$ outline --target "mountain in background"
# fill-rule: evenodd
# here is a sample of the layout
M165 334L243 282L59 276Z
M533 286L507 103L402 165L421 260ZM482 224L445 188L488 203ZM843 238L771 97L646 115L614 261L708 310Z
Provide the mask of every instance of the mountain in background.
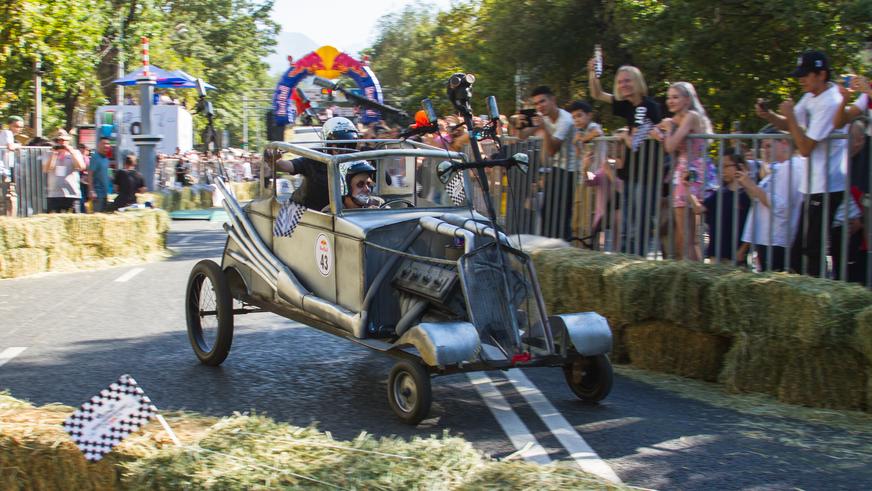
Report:
M290 55L296 60L321 46L306 35L296 32L281 32L277 39L277 45L274 49L274 53L266 57L265 60L270 66L270 74L277 75L284 73L289 67L287 56Z

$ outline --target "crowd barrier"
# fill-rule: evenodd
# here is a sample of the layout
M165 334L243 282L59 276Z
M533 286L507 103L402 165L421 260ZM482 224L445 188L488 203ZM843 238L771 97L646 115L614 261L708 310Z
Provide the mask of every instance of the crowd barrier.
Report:
M824 278L845 279L872 287L872 220L869 194L872 184L869 163L872 155L866 118L854 122L865 127L860 134L834 134L821 143L828 153L843 145L849 155L843 169L845 184L842 191L809 196L800 189L816 190L814 168L826 163L800 157L789 134L707 134L687 137L705 152L690 166L664 151L663 146L650 140L632 153L618 137L600 137L585 145L583 155L543 157L540 140L505 139L503 154L526 153L530 158L529 171L494 169L489 173L490 187L500 223L509 234L534 234L565 239L579 248L632 254L653 260L669 258L738 265L757 271L787 270ZM742 167L756 186L763 186L771 209L740 186L728 183L736 176L732 154L740 154ZM773 164L775 142L784 142L785 161ZM698 208L687 197L687 188L697 189ZM810 207L820 207L823 219L814 223ZM481 213L485 211L479 196L473 196L473 204ZM823 188L830 187L830 173L823 173ZM677 176L675 168L695 170ZM494 149L484 144L483 154L489 155Z

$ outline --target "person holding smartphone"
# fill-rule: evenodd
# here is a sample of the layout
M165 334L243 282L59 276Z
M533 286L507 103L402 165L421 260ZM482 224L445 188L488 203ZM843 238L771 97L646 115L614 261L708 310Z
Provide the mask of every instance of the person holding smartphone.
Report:
M70 145L71 137L66 130L60 128L52 135L52 151L49 158L43 165L43 171L47 176L47 212L52 213L67 212L78 213L80 202L82 198L79 172L86 170L86 165L81 153Z
M780 104L778 113L772 111L758 103L755 109L758 115L780 130L789 131L796 148L802 156L808 158L810 178L799 181L800 190L804 194L807 203L799 222L807 225L801 233L797 245L790 251L797 256L792 259L794 265L806 264L800 271L813 276L826 276L826 262L821 259L829 242L835 271L839 271L841 262L841 236L832 230L836 211L842 202L846 187L846 172L848 156L846 139L828 139L832 135L846 134L846 128L835 125L837 113L844 110L843 97L839 89L831 80L831 69L826 54L819 51L807 51L800 56L796 69L789 75L797 79L805 93L798 103L789 98Z
M639 127L643 133L661 121L662 115L660 106L648 93L648 87L642 73L636 66L624 65L616 70L613 93L604 92L596 73L597 61L594 56L587 63L590 94L592 98L612 105L612 113L625 119L630 131L622 140L625 144L624 156L620 161L620 166L616 170L617 177L625 183L624 200L628 206L623 206L627 237L624 243L627 253L646 255L647 237L642 237L647 225L651 225L658 199L660 184L656 182L657 174L656 164L659 153L659 142L647 139L647 134L639 134Z
M835 115L833 125L838 128L844 126L853 120L869 111L872 106L872 85L866 77L855 75L850 75L845 77L845 83L838 88L842 96L841 110L837 111ZM851 105L851 95L859 94Z

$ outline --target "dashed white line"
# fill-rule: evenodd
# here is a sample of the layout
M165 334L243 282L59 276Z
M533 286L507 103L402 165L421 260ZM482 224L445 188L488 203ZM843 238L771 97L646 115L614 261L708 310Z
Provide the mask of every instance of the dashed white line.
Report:
M509 380L532 408L562 445L569 451L570 455L582 470L616 483L621 483L620 479L610 466L605 463L564 417L526 376L520 369L509 369L507 375Z
M507 436L520 455L526 460L542 464L547 464L551 462L548 452L541 446L536 438L530 433L528 429L487 375L481 372L467 372L468 378L484 401Z
M192 240L193 238L193 236L189 235L181 238L175 245L182 245L186 244Z
M27 349L26 347L10 347L0 352L0 367L13 359L19 355Z
M126 282L128 281L146 269L142 268L135 268L128 271L113 281L118 282Z

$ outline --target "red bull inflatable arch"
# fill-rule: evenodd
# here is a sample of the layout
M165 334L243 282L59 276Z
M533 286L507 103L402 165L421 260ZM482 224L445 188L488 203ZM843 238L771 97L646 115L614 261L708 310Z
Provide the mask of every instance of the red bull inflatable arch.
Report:
M367 65L342 52L331 46L322 46L293 63L281 78L274 93L272 106L275 123L279 126L284 126L293 123L297 112L293 99L296 86L307 77L316 76L328 79L335 79L341 76L346 76L352 79L365 97L383 104L383 97L381 87L375 75ZM361 112L360 119L365 124L380 120L381 116L378 111L368 109Z

